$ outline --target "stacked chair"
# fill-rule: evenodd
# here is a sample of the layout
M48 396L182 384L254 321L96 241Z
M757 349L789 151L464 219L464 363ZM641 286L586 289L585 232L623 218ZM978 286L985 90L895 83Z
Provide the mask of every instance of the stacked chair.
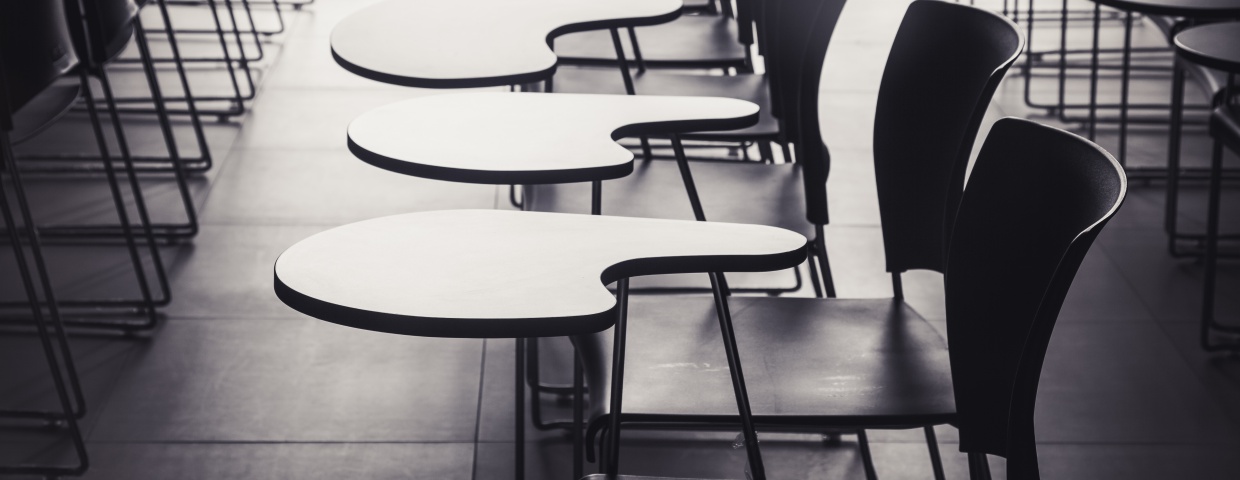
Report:
M178 2L174 0L57 0L73 3L71 10L82 9L82 14L68 22L73 47L80 61L76 68L86 75L84 84L64 80L38 95L19 114L13 144L18 145L36 136L63 116L87 110L98 151L52 152L47 144L12 152L26 187L36 190L88 184L101 180L106 183L117 221L40 220L39 207L33 209L40 233L47 244L102 246L118 244L127 250L134 293L109 292L102 298L60 298L66 324L77 327L98 328L131 332L153 328L160 309L171 302L162 245L172 245L195 238L200 228L191 188L193 176L207 171L214 165L204 126L204 116L240 116L254 91L252 66L262 59L264 39L285 29L281 1L270 2L277 24L269 28L257 20L249 0L206 0L202 2ZM227 97L195 96L191 87L191 66L215 62L221 64L235 92ZM152 117L165 154L140 154L132 149L133 118ZM177 36L213 35L219 39L220 57L184 56ZM212 30L183 29L174 24L175 8L188 13L204 8L216 28ZM149 205L152 183L169 181L175 187L173 199L163 203L158 220ZM145 84L148 97L115 89L118 71L127 72L122 83ZM196 148L178 144L177 130L180 123L189 123ZM163 25L155 30L144 27L142 13L145 8L155 9ZM166 95L160 78L169 72L181 92ZM14 308L21 323L23 301L3 304L6 322ZM171 57L160 57L153 53L152 42L165 40ZM222 110L209 106L223 101L229 105Z
M119 298L61 299L61 306L79 313L65 319L65 323L82 327L116 329L132 332L152 328L157 320L157 309L171 302L165 266L159 246L161 240L189 238L197 233L197 223L184 169L175 155L176 149L168 116L159 102L159 122L166 146L173 154L169 164L178 188L180 203L189 220L186 224L156 224L152 222L137 165L131 150L106 67L126 48L139 22L137 5L127 0L89 0L81 3L67 1L70 18L67 24L72 40L70 47L81 61L75 68L81 81L56 85L32 99L25 109L30 119L17 118L20 122L38 126L16 139L20 142L35 136L78 104L84 104L98 149L96 153L73 159L78 168L49 168L48 158L28 157L14 158L13 183L31 182L33 178L62 178L68 175L95 177L102 172L115 212L117 223L63 224L38 225L40 234L50 242L73 244L110 244L119 240L125 247L138 292L137 298ZM97 81L103 95L102 104L94 97L91 80ZM153 71L148 69L145 76L153 90L158 88ZM136 315L138 319L114 320L117 315L124 317ZM141 42L140 51L149 53ZM104 129L111 125L110 135ZM108 138L116 139L114 147ZM18 42L12 48L22 48Z
M88 468L89 462L79 421L85 415L85 403L47 265L39 230L34 221L30 202L12 148L14 144L35 134L62 115L80 95L91 95L84 87L86 77L72 38L69 18L82 21L82 13L75 5L57 2L12 2L0 7L0 33L4 42L0 45L0 169L7 177L0 184L0 212L3 216L7 242L21 283L27 322L35 328L57 398L56 408L47 410L0 410L2 418L63 424L76 454L76 463L65 465L0 465L0 474L61 476L82 474ZM39 96L52 97L51 106L42 104ZM77 81L57 84L63 78ZM90 112L93 118L97 114L92 106ZM108 172L114 176L109 163Z
M0 409L0 419L52 426L67 437L77 461L69 464L0 465L0 475L74 476L90 467L80 423L88 408L69 343L69 333L92 331L134 333L155 327L160 309L171 302L163 247L192 239L200 229L189 185L193 176L213 167L202 117L213 113L224 116L242 114L246 96L239 89L229 99L234 105L222 111L199 110L197 102L213 100L192 95L188 65L202 60L182 57L176 34L203 34L174 27L168 0L53 0L32 2L8 2L0 8L0 206L4 221L0 240L14 255L3 263L14 267L5 273L21 287L0 304L0 320L7 334L36 334L55 393L55 405L33 410ZM246 51L263 48L259 37L283 32L282 2L272 0L278 26L268 29L256 22L248 0L224 1L228 10L217 9L215 0L207 1L219 28L208 33L219 36L224 56L239 51L241 60L223 58L235 87L259 58ZM59 270L77 247L122 253L119 265L107 265L105 292L79 298L62 290L74 286ZM62 189L96 189L103 184L99 219L81 223L82 215L61 222L43 216L58 213L45 199L61 196ZM152 218L148 185L157 179L171 180L176 196L168 203L174 215L181 210L181 220L162 222ZM133 117L150 117L167 155L141 155L132 150ZM166 34L171 58L154 56L141 14L144 7L156 8L164 26L148 32ZM64 144L88 149L49 152L62 146L39 141L44 132L56 128L59 135L78 127L89 142ZM197 143L197 157L186 156L176 138L177 116L187 119ZM178 95L165 95L159 78L169 65L182 92ZM150 96L125 97L119 85L146 86ZM218 23L220 13L233 17L229 29ZM134 74L115 82L118 69ZM244 44L241 35L253 35L253 40ZM77 269L84 272L94 267L84 264Z

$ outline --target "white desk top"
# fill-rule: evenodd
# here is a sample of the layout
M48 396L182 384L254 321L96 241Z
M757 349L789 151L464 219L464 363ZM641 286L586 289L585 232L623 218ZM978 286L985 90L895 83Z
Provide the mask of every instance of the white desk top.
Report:
M600 331L613 325L618 301L605 286L616 280L640 275L725 271L769 271L790 268L804 261L807 241L802 235L774 227L707 222L490 210L457 210L416 213L384 217L337 227L302 240L285 251L275 264L275 291L292 308L322 320L363 329L409 335L445 337L527 337L572 335Z
M349 148L362 160L384 169L415 176L458 182L494 184L530 184L563 183L613 179L632 173L634 155L613 140L623 137L745 128L757 122L759 106L731 98L479 92L428 96L384 106L365 113L352 122L348 131Z
M386 83L427 88L463 88L527 83L543 80L554 73L557 58L548 45L548 39L571 32L618 27L651 25L668 22L678 17L682 9L682 0L388 0L355 12L335 26L331 38L333 56L342 67L361 76Z

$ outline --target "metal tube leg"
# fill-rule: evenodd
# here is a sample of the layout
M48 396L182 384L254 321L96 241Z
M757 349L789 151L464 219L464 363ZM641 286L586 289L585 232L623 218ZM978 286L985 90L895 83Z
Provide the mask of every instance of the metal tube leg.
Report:
M244 111L244 103L240 85L238 82L237 75L227 43L227 36L223 28L217 9L218 8L214 0L207 0L209 10L211 11L225 64L231 83L234 95L232 101L237 102L228 113L239 114ZM220 115L222 119L229 115Z
M66 383L42 315L42 308L31 277L16 224L12 216L7 195L0 181L0 206L14 250L34 321L57 394L57 398L78 459L78 465L71 467L36 467L30 466L0 467L0 473L10 474L81 475L90 467L84 441ZM56 329L65 362L66 373L72 383L74 400L78 402L78 411L84 414L85 404L72 355L70 351L43 254L37 228L33 219L7 133L0 131L0 154L12 175L16 201L29 238L32 254L53 323Z
M41 284L48 311L57 335L57 342L64 357L65 369L68 385L74 404L63 412L73 419L82 419L86 413L86 403L76 364L72 356L59 307L44 259L41 240L30 209L20 171L17 170L16 158L6 133L0 132L0 154L4 159L3 166L12 173L12 180L20 215L28 233L30 246L35 262L36 271ZM32 312L32 319L40 330L44 325L42 308L26 258L17 224L13 218L3 186L0 181L0 203L9 236L17 259L17 265Z
M621 71L625 89L626 95L635 95L635 88L628 62L619 34L618 29L612 28L610 32L611 37L616 54L618 64ZM641 135L640 139L644 160L649 161L653 159L653 156L649 142L648 137Z
M971 480L991 480L991 475L987 456L985 454L969 453L968 456L969 462L970 476Z
M1060 22L1060 34L1058 70L1058 109L1057 113L1061 116L1061 121L1064 114L1066 100L1067 44L1068 8L1068 0L1063 0Z
M1217 269L1219 223L1221 196L1221 186L1223 147L1221 142L1217 138L1214 142L1211 163L1211 173L1209 184L1207 223L1204 260L1205 264L1202 318L1200 332L1200 339L1203 349L1207 351L1230 350L1234 351L1240 349L1240 345L1215 345L1211 343L1211 331L1215 321L1215 304Z
M877 474L874 466L867 435L865 430L858 430L857 434L860 454L864 470L867 480L877 480Z
M1172 80L1171 119L1169 127L1169 143L1167 173L1167 184L1165 208L1165 221L1164 228L1169 236L1168 250L1171 254L1175 256L1178 231L1178 194L1180 175L1181 146L1183 125L1183 99L1185 87L1185 73L1177 60L1173 60Z
M699 194L698 194L684 150L683 146L678 135L673 134L670 138L679 170L694 214L695 220L700 221L706 221ZM720 273L720 280L726 293L730 296L730 290L727 284L726 278Z
M1095 2L1094 6L1093 27L1093 38L1091 50L1090 87L1089 112L1088 115L1088 138L1092 141L1096 141L1097 119L1097 97L1099 70L1099 45L1100 23L1100 4Z
M162 295L161 302L169 297L166 278L163 274L162 258L150 227L150 221L141 186L137 179L128 145L112 94L112 90L106 71L100 69L98 75L115 134L128 181L139 218L140 227L149 247L149 251L156 268ZM145 265L137 249L137 236L131 224L125 203L119 189L119 182L108 154L102 151L106 174L117 210L121 228L130 254L142 299L146 307L147 323L141 328L150 328L156 321L155 302L146 274ZM94 110L94 101L92 92L84 91L88 110ZM96 131L103 146L101 129ZM81 80L88 86L85 72ZM92 115L92 120L98 120L96 115Z
M1121 165L1126 165L1127 140L1128 132L1129 95L1130 81L1131 59L1132 12L1128 10L1125 14L1123 47L1121 73L1121 97L1119 131L1118 160Z
M229 17L233 27L233 34L238 47L239 65L245 75L246 80L249 93L239 100L253 99L256 93L256 87L250 67L250 62L256 59L250 59L244 45L239 26L231 0L224 0ZM261 42L257 42L259 51L261 57ZM257 34L255 38L257 41Z
M823 283L823 288L827 298L835 298L837 295L829 262L828 255L825 243L825 228L821 225L815 225L816 234L814 244L814 256L818 261Z
M197 213L190 194L185 171L166 106L161 100L162 90L159 84L157 74L152 63L143 61L143 70L154 100L154 107L169 156L183 207L187 218L186 226L188 230L187 234L191 236L197 234ZM149 53L149 47L139 32L137 41L141 55L146 58ZM135 29L141 30L141 18L135 18Z
M212 167L213 161L207 141L195 98L192 93L178 41L175 35L171 17L165 4L162 0L157 3L163 21L168 31L168 42L174 65L182 90L187 112L195 134L195 139L199 149L199 157L203 160L203 164L194 166L194 171L206 171ZM138 30L141 34L139 47L146 50L146 57L150 57L149 48L145 48L146 42L145 33L140 23L136 23Z
M734 392L742 425L742 434L745 440L750 472L754 480L765 480L766 476L763 462L761 457L759 440L757 436L744 378L738 347L726 295L723 288L722 278L719 273L711 273L710 276L715 303L726 355L729 365Z
M515 340L515 364L514 441L514 479L519 480L524 480L525 464L525 404L524 400L525 390L524 368L526 363L525 354L525 339L519 338Z
M929 450L931 462L935 480L945 480L945 476L944 472L939 448L935 432L933 426L926 426L924 429L926 441ZM1030 18L1033 18L1031 13Z
M613 346L609 420L609 426L606 437L606 473L613 476L618 474L620 442L620 432L622 405L624 362L627 328L627 322L629 287L628 278L617 281L617 295L619 299L619 306L617 312L617 320L613 334Z
M580 479L584 474L584 397L585 393L582 360L581 354L574 349L573 386L573 430L572 434L573 444L573 479Z
M584 455L585 443L584 432L585 424L584 419L585 395L583 361L580 352L574 343L573 391L573 479L580 479L584 474ZM591 186L591 215L601 215L602 181L592 181Z

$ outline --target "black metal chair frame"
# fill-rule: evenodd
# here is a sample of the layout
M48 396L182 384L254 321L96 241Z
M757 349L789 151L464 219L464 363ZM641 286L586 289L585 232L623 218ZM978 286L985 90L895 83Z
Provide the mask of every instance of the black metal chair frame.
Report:
M77 460L73 465L49 464L0 465L0 474L62 476L83 474L89 466L83 435L78 422L85 414L86 406L77 372L43 253L38 229L33 220L29 204L12 151L13 114L57 77L65 74L79 62L71 44L64 3L58 2L38 2L5 8L5 13L40 28L47 28L42 38L34 40L40 46L54 47L62 53L60 58L26 59L45 63L30 68L28 75L40 76L21 87L24 91L15 92L10 77L0 77L0 163L0 173L7 173L12 180L13 198L17 205L22 228L15 217L5 183L0 181L0 215L3 219L28 308L56 393L59 411L0 410L0 417L42 421L52 425L63 424L72 443ZM28 244L37 275L32 273L26 251ZM4 54L0 50L0 66L5 63ZM53 344L49 323L56 337ZM36 284L41 287L42 299Z
M132 224L121 189L122 182L116 171L116 166L104 135L103 128L90 87L89 78L93 75L102 85L106 100L110 96L111 88L103 63L92 58L98 54L89 46L100 39L91 37L102 33L92 32L91 25L101 25L99 17L90 22L72 6L69 28L81 39L79 57L87 59L76 68L99 151L104 174L118 217L119 225L100 228L71 227L58 229L54 226L38 227L41 236L63 237L67 235L99 241L119 237L127 248L140 293L140 299L121 299L113 298L61 300L60 307L82 309L92 314L99 309L113 310L120 314L136 314L144 319L137 321L87 318L64 318L64 324L77 327L115 329L129 332L153 328L157 320L157 308L168 304L172 298L165 267L139 182L116 110L110 111L111 122L114 127L120 153L120 159L138 218L137 225ZM139 248L145 245L154 273L158 294L153 293L145 262ZM22 180L21 171L14 171L12 179L19 185ZM5 318L5 323L26 324L25 320ZM21 304L4 303L0 307L22 307Z
M185 216L185 222L150 224L155 238L169 242L195 237L199 229L196 210L188 183L188 176L192 173L180 156L170 117L165 104L160 100L154 103L157 119L168 157L157 160L146 158L148 162L162 160L175 181L181 206ZM106 66L112 62L106 60L94 61L87 65L90 75L99 82L104 99L100 102L109 114L121 156L129 162L134 171L143 171L137 166L138 160L129 150L124 127ZM101 173L104 169L102 157L89 155L60 156L50 155L28 155L23 157L25 171L51 174L58 173ZM117 225L61 225L45 227L44 237L67 242L122 238L126 235L123 228ZM136 15L125 21L131 27L142 59L149 59L149 46L142 32L141 19ZM162 94L154 67L150 62L143 62L144 77L151 92L158 99ZM203 155L209 157L204 133L197 127L196 134ZM101 25L102 19L96 19L94 25ZM62 163L67 160L71 162L68 166Z
M247 102L253 99L256 93L256 84L251 64L262 60L265 56L262 39L263 32L258 30L255 24L249 0L239 0L248 19L250 29L242 29L232 0L222 0L232 26L226 29L220 18L220 8L216 0L191 1L178 3L174 0L155 0L159 4L165 28L153 32L167 35L169 42L176 42L176 34L214 35L219 39L220 57L182 57L178 55L168 58L152 58L153 63L173 63L181 72L185 63L214 63L222 65L226 69L231 81L232 95L226 96L168 97L165 101L227 102L229 106L225 108L197 108L199 114L214 115L222 122L245 113ZM169 4L178 5L205 5L211 13L215 28L210 30L175 29L167 9ZM131 97L118 99L119 103L150 103L152 98ZM247 50L244 35L250 36L257 56L251 57ZM136 108L125 108L124 113L154 113L152 109ZM237 49L235 59L230 49L229 35ZM190 114L189 110L174 110L175 114ZM244 80L244 90L238 77ZM122 63L136 61L125 59Z
M958 204L971 147L990 99L1007 70L1016 60L1024 46L1015 23L972 7L965 7L969 13L1001 19L1012 29L1011 50L1002 58L993 58L995 65L972 65L975 84L957 90L958 100L972 102L967 110L961 105L948 114L942 99L920 109L938 119L914 126L902 121L910 116L906 107L913 94L924 98L923 90L906 88L893 82L925 82L926 72L917 70L929 52L901 52L899 36L887 64L876 119L875 157L877 170L892 173L886 176L879 175L880 210L885 203L896 202L910 211L889 213L905 218L903 229L893 229L896 220L884 221L884 237L896 299L902 298L900 273L910 268L926 268L943 272L949 227L954 221L954 205ZM829 164L829 154L819 138L811 133L818 130L817 109L805 102L778 104L790 109L784 114L799 117L800 128L816 140L802 143L809 217L821 229L826 219L825 181ZM667 415L652 423L643 418L633 425L638 427L712 429L721 426L701 419ZM803 99L818 86L818 72L802 72L796 62L791 60L782 67L799 74L783 76L801 80L795 89ZM876 478L864 430L844 427L857 433L867 478ZM943 478L933 430L925 427L936 477ZM925 43L931 32L907 33L902 25L906 48ZM911 191L921 191L919 198L940 198L942 205L922 200L914 206L897 198ZM962 65L944 67L941 59L933 69L953 71L951 85L963 85ZM936 235L928 235L914 218L941 218ZM889 137L899 133L918 134L915 142L899 142L881 135L885 127L894 130ZM613 419L611 414L605 419L594 419L587 436L590 440ZM926 0L913 3L914 8L940 8L948 3ZM809 45L807 55L825 54L825 43L816 51L807 31L804 41ZM936 252L922 257L938 256L938 261L901 258L916 254L911 252ZM926 123L933 123L945 131L931 135L924 133ZM927 186L927 178L944 179L943 185ZM971 52L955 62L975 60L977 52ZM825 14L839 17L837 10ZM688 187L692 176L685 175ZM822 241L821 235L811 246ZM794 15L804 20L806 14ZM687 161L681 169L687 172ZM695 205L696 215L701 205ZM821 426L812 431L824 431ZM937 22L934 28L943 29Z
M565 421L544 421L541 409L540 394L545 393L560 395L572 394L575 402L581 401L583 395L577 393L578 371L574 376L574 386L540 383L540 361L538 339L531 339L523 348L529 350L529 356L522 355L525 370L522 374L528 383L531 400L531 417L537 429L572 428L573 423ZM811 280L817 293L833 297L835 293L827 258L822 224L816 223L816 237L811 243L809 264ZM697 221L705 221L706 217L694 184L689 163L681 138L675 134L668 138L675 153L674 157ZM612 29L611 33L627 95L635 94L630 70L617 29ZM829 38L829 34L810 52L800 58L824 58ZM790 58L781 68L786 69L789 76L801 74L802 67L800 62ZM822 24L829 27L827 31L833 31L835 22L838 18L839 8L832 12L824 12L827 16ZM592 193L592 211L597 212L601 209L600 187L596 186ZM812 69L813 81L806 80L805 85L813 83L812 98L817 99L817 87L820 69ZM728 286L724 277L720 276L723 290L730 294L733 290ZM798 289L801 281L799 271L795 269ZM817 134L813 134L814 141L821 144L821 137ZM814 132L817 127L816 112L814 108ZM522 209L523 203L513 202ZM665 293L666 289L651 289ZM821 60L815 65L821 68ZM647 154L646 162L652 158ZM790 104L789 110L796 108ZM762 289L764 293L770 289ZM822 214L825 218L825 209Z
M1203 239L1203 262L1204 266L1202 315L1199 333L1200 346L1207 352L1221 352L1240 353L1240 325L1231 325L1220 322L1216 316L1217 276L1219 258L1235 258L1240 255L1233 250L1229 255L1219 250L1220 239L1235 239L1237 236L1225 236L1220 233L1220 207L1224 174L1223 163L1224 148L1240 154L1240 139L1225 127L1215 125L1223 123L1223 117L1236 117L1238 91L1236 83L1237 72L1228 72L1226 85L1216 98L1211 129L1213 140L1208 187L1207 214L1207 226Z

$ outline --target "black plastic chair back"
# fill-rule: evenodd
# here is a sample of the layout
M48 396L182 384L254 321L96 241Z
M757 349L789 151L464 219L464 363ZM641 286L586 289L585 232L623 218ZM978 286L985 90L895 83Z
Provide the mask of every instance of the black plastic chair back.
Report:
M138 4L133 0L81 0L86 27L84 32L79 23L71 19L70 23L75 45L84 62L94 68L98 68L123 52L134 32L134 20L140 12ZM75 2L79 0L63 0L67 2ZM72 14L74 10L70 7L68 11Z
M64 6L60 1L38 1L0 1L0 97L0 130L12 131L12 116L38 94L76 66L79 61L74 49L66 21Z
M795 143L798 139L800 129L796 122L800 119L795 115L801 105L812 106L817 115L818 85L828 46L846 0L760 0L757 5L763 12L762 18L766 25L762 39L766 43L764 58L772 102L772 114L781 120L786 139ZM814 88L801 88L812 83Z
M767 0L767 16L778 20L772 26L767 64L772 94L773 112L779 119L787 140L795 144L796 161L803 167L804 186L807 202L807 219L814 224L822 225L828 222L826 203L826 178L829 167L829 154L821 136L818 117L819 86L826 53L846 0Z
M874 159L887 268L890 273L922 268L944 272L946 246L975 137L996 87L1023 48L1023 39L1012 21L994 13L965 5L934 0L917 0L908 7L888 58L879 91L874 128ZM812 221L815 208L827 208L824 200L810 203Z
M1054 324L1075 274L1098 233L1118 209L1126 194L1126 174L1117 162L1100 147L1075 135L1023 119L1005 118L995 124L983 146L963 194L951 242L945 282L948 341L962 451L1008 457L1009 480L1038 478L1033 426L1034 403L1041 369Z

